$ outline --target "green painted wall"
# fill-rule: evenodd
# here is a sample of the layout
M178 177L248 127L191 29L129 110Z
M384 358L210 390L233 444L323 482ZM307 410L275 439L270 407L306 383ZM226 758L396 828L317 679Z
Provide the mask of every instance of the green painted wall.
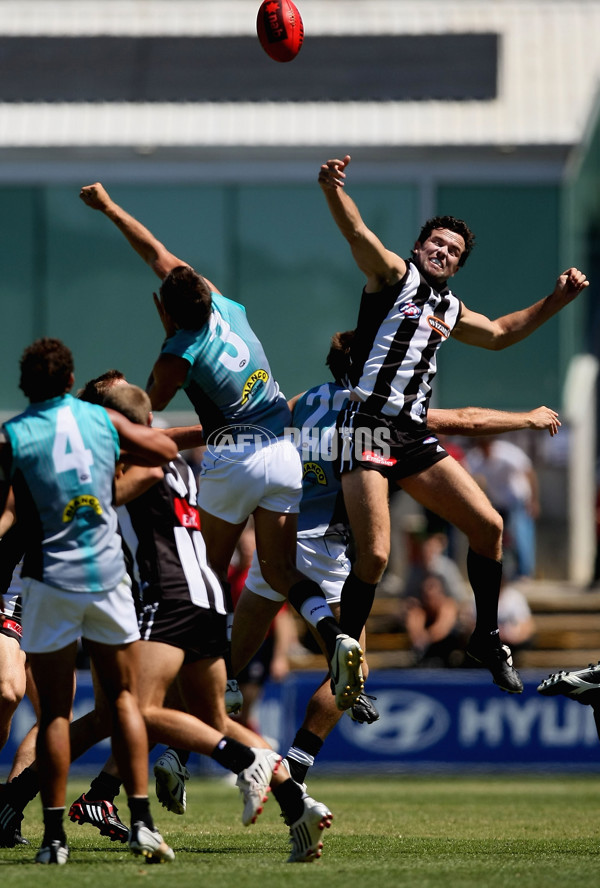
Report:
M476 246L464 267L453 280L453 289L470 309L494 318L529 305L551 292L559 272L559 191L554 187L501 184L482 187L467 185L441 186L438 193L438 209L465 219L476 236ZM559 392L562 378L560 362L560 325L565 322L564 316L553 319L529 338L501 352L493 352L450 341L441 351L436 392L439 406L484 405L502 409L527 409L541 404L560 406Z
M326 378L324 360L331 333L354 325L363 281L315 183L285 185L164 185L114 186L106 182L114 198L144 223L179 257L191 263L229 296L245 304L251 324L262 339L282 389L288 397ZM74 350L77 386L110 367L119 367L136 383L143 385L162 341L162 331L151 297L159 282L108 219L82 205L75 186L0 188L0 212L5 223L1 243L3 320L0 356L0 411L16 412L24 403L17 386L19 354L37 335L59 336ZM549 292L560 269L560 190L549 186L439 185L436 211L464 216L478 236L477 248L453 284L469 307L495 316L530 303ZM542 403L558 405L565 355L561 352L560 319L555 319L529 341L502 353L489 353L451 341L442 348L435 401L443 407L469 403L519 409ZM421 224L419 184L352 185L352 192L368 225L395 251L407 256ZM172 406L187 410L189 402L180 394Z

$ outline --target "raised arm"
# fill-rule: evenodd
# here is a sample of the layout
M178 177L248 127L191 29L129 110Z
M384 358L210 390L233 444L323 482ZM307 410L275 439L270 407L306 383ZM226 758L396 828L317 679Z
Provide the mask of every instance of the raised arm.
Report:
M552 437L556 434L561 424L555 411L543 405L530 411L520 412L502 411L478 407L468 407L452 409L430 408L427 415L427 424L429 429L440 434L471 436L483 436L525 429L540 430L547 430Z
M355 203L345 190L345 171L351 159L347 154L342 160L332 158L321 166L318 179L333 218L342 234L349 244L356 263L367 278L366 292L378 292L383 286L393 284L402 278L406 270L406 265L403 259L386 248L379 239L365 224Z
M465 343L493 350L500 350L524 339L576 298L589 284L584 273L572 266L558 277L553 293L529 307L492 320L483 315L471 311L464 307L459 321L454 328L451 335L455 338Z
M174 267L189 264L170 253L166 248L149 230L113 201L100 182L82 187L80 197L87 206L100 211L109 218L124 235L132 247L151 268L162 281Z

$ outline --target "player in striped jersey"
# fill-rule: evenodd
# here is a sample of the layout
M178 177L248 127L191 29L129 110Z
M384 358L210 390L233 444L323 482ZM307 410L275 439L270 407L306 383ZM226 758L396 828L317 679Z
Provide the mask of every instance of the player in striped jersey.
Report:
M335 379L314 387L290 401L297 440L303 459L303 492L299 520L297 559L303 571L323 585L333 612L338 617L343 585L352 568L348 553L350 533L340 482L333 470L333 441L337 417L341 407L347 403L350 393L347 384L354 330L333 335L326 363ZM545 430L554 436L560 426L557 412L542 405L529 412L510 412L478 407L429 410L429 427L441 434L473 436L524 429ZM254 557L235 615L232 638L232 662L235 670L241 669L257 648L284 600L264 583ZM302 784L325 740L342 715L333 704L325 682L314 693L307 707L305 718L284 760L294 779ZM348 713L356 722L373 723L379 715L369 696L362 693ZM360 639L362 647L367 647L364 632Z
M288 405L273 376L262 346L248 323L244 307L226 297L208 280L168 250L152 233L113 201L100 183L83 187L80 195L85 204L104 213L120 230L131 245L161 280L160 295L154 298L167 337L152 370L148 389L154 410L163 410L182 387L196 410L205 431L207 447L202 463L199 505L209 561L226 590L228 569L237 543L249 516L253 515L261 571L268 584L284 596L321 637L331 664L333 694L340 709L350 708L363 689L360 643L340 631L320 586L297 570L295 558L297 517L302 487L302 465L293 442L284 434L291 421Z
M451 216L436 217L424 224L407 261L387 248L365 224L356 205L344 188L349 155L341 159L331 159L321 166L318 179L334 221L349 244L355 261L366 278L352 351L351 402L339 416L339 464L345 500L356 545L356 561L342 593L341 628L350 635L359 635L371 608L376 587L388 561L390 542L388 483L399 485L413 498L463 531L469 540L467 567L477 610L476 628L468 647L469 655L489 668L496 683L504 690L520 694L523 686L508 649L498 638L497 612L502 570L502 519L476 483L456 461L450 458L427 426L427 412L438 347L451 336L464 343L493 350L503 349L525 338L578 296L588 283L583 272L571 267L560 275L551 294L529 307L493 320L468 309L450 290L447 282L462 268L474 244L474 238L466 223Z

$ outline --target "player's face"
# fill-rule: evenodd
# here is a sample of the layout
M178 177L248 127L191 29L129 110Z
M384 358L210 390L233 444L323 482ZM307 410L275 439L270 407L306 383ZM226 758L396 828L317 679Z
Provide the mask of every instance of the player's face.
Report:
M443 283L454 275L459 269L459 261L465 250L465 242L463 236L448 229L434 229L424 243L416 242L413 254L417 264L422 273L434 283Z

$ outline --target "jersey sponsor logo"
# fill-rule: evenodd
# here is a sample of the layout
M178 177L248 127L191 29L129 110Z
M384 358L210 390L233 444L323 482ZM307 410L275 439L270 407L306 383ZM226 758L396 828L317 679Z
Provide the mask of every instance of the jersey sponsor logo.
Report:
M94 496L90 495L81 495L71 499L64 509L62 517L63 523L68 523L73 520L77 511L82 508L91 508L99 515L103 514L103 510L98 499Z
M11 632L15 634L19 639L22 638L22 628L21 624L12 619L6 618L4 619L0 619L0 631L4 631Z
M308 462L303 464L303 480L309 475L313 475L319 485L327 486L327 479L324 469L316 462Z
M431 328L438 333L445 339L449 337L451 330L445 323L435 316L428 316L427 320Z
M411 319L420 317L422 313L422 308L413 303L414 302L410 302L400 307L399 312L404 316Z
M267 371L263 369L260 369L253 372L248 378L244 384L242 394L241 404L245 405L251 396L255 387L261 383L265 385L269 379L269 375Z
M174 498L174 510L177 518L181 526L192 529L199 530L200 528L200 518L198 510L185 500L178 498Z
M392 457L387 458L379 454L372 451L362 451L361 457L363 461L372 463L388 467L394 466L398 461Z

